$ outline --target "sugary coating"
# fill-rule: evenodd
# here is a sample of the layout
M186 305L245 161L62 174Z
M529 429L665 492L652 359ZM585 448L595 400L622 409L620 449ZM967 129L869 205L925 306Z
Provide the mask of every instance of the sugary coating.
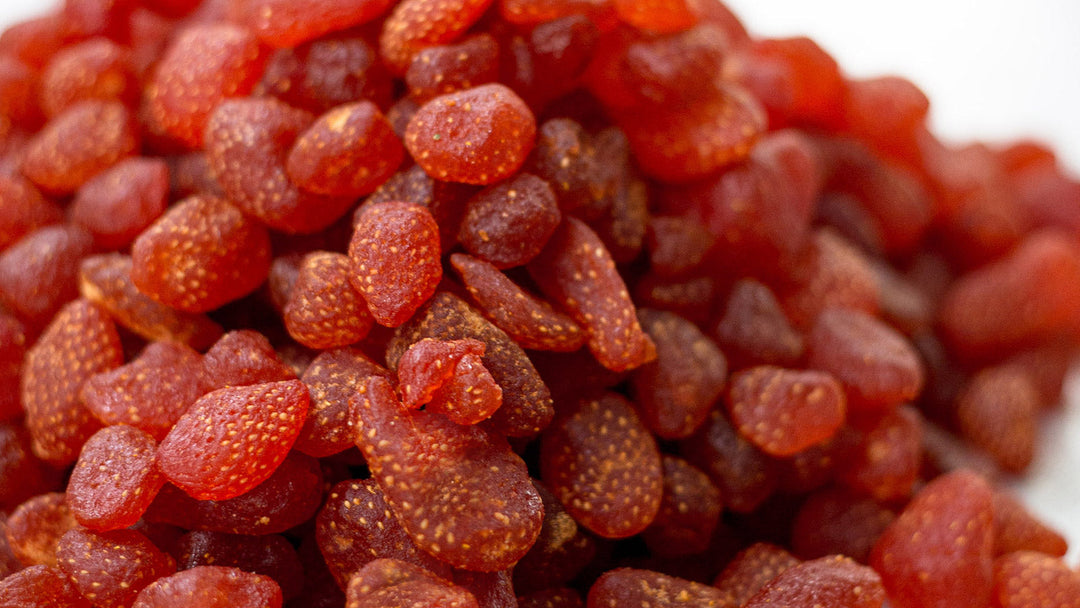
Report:
M827 372L843 384L851 408L855 410L885 410L912 400L921 392L925 374L919 355L907 339L885 323L861 311L842 308L828 308L818 315L807 338L807 366Z
M404 158L404 148L392 129L390 124L374 103L365 100L336 107L321 116L297 137L286 159L286 170L293 183L308 191L326 195L357 197L371 193L394 173Z
M554 193L546 181L529 173L520 173L513 177L485 189L468 201L458 237L467 251L501 269L524 265L538 255L562 219Z
M212 310L251 292L265 280L271 262L269 237L266 229L223 199L208 195L195 195L173 205L136 239L131 250L132 259L131 280L139 291L164 304L182 311L197 313Z
M652 571L627 568L618 568L607 572L600 576L589 589L587 600L587 608L616 608L634 606L648 606L652 608L679 608L683 606L693 606L703 608L724 608L729 605L720 591L713 587Z
M419 547L458 568L490 572L505 569L523 556L539 534L543 516L540 497L529 480L524 462L500 439L477 426L458 426L437 413L404 411L387 379L370 376L349 405L356 422L356 440L372 473L402 525Z
M792 549L802 559L811 559L837 554L845 555L861 563L867 563L871 549L882 532L895 518L894 512L870 499L861 497L845 490L827 488L811 494L803 503L792 523L791 539Z
M650 338L642 330L625 284L606 248L594 231L576 218L568 217L556 231L544 249L528 266L530 274L549 298L564 308L586 331L589 348L601 364L615 371L623 371L635 368L656 358L656 349Z
M158 447L158 467L168 480L199 500L225 500L248 492L267 479L286 457L302 426L308 410L308 391L299 379L247 386L229 387L214 391L198 399L177 422ZM191 454L191 445L204 446L197 454Z
M77 278L80 260L89 254L93 247L93 238L88 232L76 226L68 224L43 227L27 235L0 253L0 302L22 320L36 327L44 326L63 305L76 297L78 293Z
M994 492L993 504L994 516L994 556L998 557L1016 551L1035 551L1057 557L1064 556L1069 547L1067 541L1060 533L1035 517L1015 496L1004 490L999 489Z
M166 481L156 468L157 442L148 434L136 428L122 424L107 427L94 434L85 444L68 482L66 494L68 507L75 518L82 525L96 531L116 530L129 527L139 520Z
M481 185L492 184L514 175L524 163L535 142L536 120L531 110L515 92L502 84L487 84L434 98L424 104L410 120L404 136L405 145L412 157L429 175L442 180ZM431 0L408 0L398 5L399 9L418 2L431 2Z
M372 315L379 324L390 327L397 327L404 323L434 294L442 275L438 227L430 211L421 205L405 202L390 202L366 205L356 222L354 234L348 251L354 267L350 279L354 287L362 294Z
M810 603L838 608L880 608L887 597L879 576L871 569L843 556L833 555L798 564L786 570L767 583L752 597L741 606L748 608L757 608L779 606L809 605Z
M39 96L42 110L50 117L55 116L73 104L87 99L116 100L132 107L139 94L136 78L127 50L107 38L94 38L65 48L53 57L42 72Z
M439 576L449 577L451 573L449 566L417 547L387 504L383 493L374 479L342 481L331 488L326 501L315 520L315 533L319 548L337 584L343 589L347 588L352 576L371 561L381 558L391 558L423 567Z
M140 590L159 578L176 572L175 560L159 549L144 535L133 530L116 530L109 532L95 532L79 529L72 529L59 540L57 548L58 567L69 575L81 593L98 608L124 608L131 606Z
M87 256L80 265L78 281L80 295L108 312L115 322L148 340L176 342L200 350L208 347L221 336L222 328L204 314L182 312L160 303L139 291L131 280L133 262L130 256L118 253Z
M314 117L306 111L289 106L273 98L245 98L227 100L218 105L207 120L205 132L205 147L211 171L230 202L275 230L290 233L312 233L324 229L345 214L354 201L349 197L327 196L303 191L290 180L286 167L289 152L295 141L314 121Z
M380 55L386 64L395 75L403 75L416 54L425 48L453 41L478 21L491 4L493 0L453 0L446 2L430 0L404 0L396 5L383 24L379 41Z
M403 78L411 96L421 103L434 97L497 81L499 76L500 47L494 37L485 32L462 40L456 43L429 47L419 51L413 58Z
M381 63L374 48L361 36L344 34L339 36L327 36L291 49L279 49L272 57L263 76L262 86L270 93L289 104L320 115L336 106L364 99L374 101L381 109L390 105L392 89L390 77Z
M357 210L354 216L354 222L364 211L367 206L375 203L400 201L414 203L427 207L431 212L439 227L441 248L445 254L457 244L458 229L464 215L466 202L477 192L477 187L464 184L437 180L428 175L419 164L396 173L380 186L372 194Z
M357 389L364 378L371 375L388 375L390 374L359 351L351 348L338 348L320 353L309 365L301 377L310 395L309 412L294 446L297 451L317 457L324 457L346 450L354 445L352 422L348 414L348 400Z
M64 493L46 493L34 497L19 505L7 518L4 530L7 543L15 557L26 566L40 565L57 566L56 548L58 540L69 531L80 526L65 503Z
M566 587L557 587L531 593L517 598L519 608L585 608L585 605L577 591Z
M168 166L162 159L135 157L123 160L84 183L77 193L69 210L71 221L92 233L99 249L118 250L126 247L147 227L163 213L167 205L169 178Z
M715 579L712 585L722 592L729 606L742 606L763 587L782 573L802 562L782 548L765 542L756 542L738 553Z
M992 584L993 546L993 502L991 489L979 476L967 471L958 471L940 476L922 488L881 536L872 550L870 564L881 576L892 604L897 608L918 608L936 606L983 606L989 604Z
M223 335L205 354L204 363L208 381L213 388L235 387L293 380L297 377L295 372L282 360L265 335L257 331L249 329L239 329Z
M909 405L903 405L870 422L852 426L844 440L849 443L839 461L836 472L839 483L857 492L884 502L903 499L909 496L919 478L922 454L924 423L917 409Z
M9 513L20 504L39 494L60 488L58 472L45 465L32 453L30 436L26 429L14 423L0 423L0 510ZM0 529L0 537L4 536Z
M300 343L314 349L327 349L356 343L363 339L371 329L373 321L363 297L353 288L349 278L352 273L352 263L347 255L332 252L316 251L304 257L294 284L290 290L282 312L285 325L290 335Z
M654 520L660 508L663 492L663 475L659 452L655 441L628 401L615 393L608 393L598 399L585 400L559 416L542 435L540 461L542 479L569 512L579 523L598 535L608 538L624 538L641 532Z
M146 105L154 126L190 149L202 148L206 124L212 112L224 99L247 96L257 84L270 54L250 31L235 25L202 23L189 25L179 32L161 57L145 86Z
M308 520L316 513L323 499L323 474L316 459L297 452L292 452L268 479L250 491L235 498L222 501L196 500L171 484L166 484L144 516L147 521L170 524L192 530L204 530L234 534L260 535L282 533Z
M0 599L4 608L91 608L91 604L83 596L65 573L54 567L42 565L35 565L23 569L0 580Z
M281 589L271 578L262 575L245 572L237 568L221 566L198 566L157 580L141 590L131 608L182 608L196 606L203 608L281 608L283 601Z
M1003 555L994 562L994 606L1001 608L1075 608L1080 606L1080 574L1064 563L1061 559L1031 551L1021 551Z
M83 443L102 426L80 402L79 393L84 383L93 375L118 367L123 361L122 347L115 326L104 311L86 300L78 299L62 308L26 356L22 385L22 401L26 414L26 425L31 434L35 455L50 463L63 465L75 462Z
M666 439L676 439L688 437L705 421L711 408L721 394L727 378L727 363L723 354L714 342L689 321L673 313L642 308L637 312L642 327L656 346L657 359L635 370L631 379L638 410L645 425L660 437Z
M392 5L392 0L321 0L300 5L290 0L243 0L243 24L250 28L262 42L277 48L295 47L301 43L321 37L325 34L358 26L380 17Z
M773 291L767 286L753 279L740 279L731 290L722 316L712 331L735 368L747 367L755 364L792 365L802 358L805 346L804 337L792 327Z
M24 236L33 232L42 227L52 224L60 223L63 218L63 212L57 204L44 197L30 181L19 175L0 175L0 209L0 251L4 250Z
M959 433L971 443L985 451L1005 470L1012 473L1021 473L1029 466L1035 456L1039 406L1038 395L1027 376L1021 372L1005 367L997 366L981 370L972 377L955 402L955 415Z
M720 492L707 475L681 458L663 454L662 459L663 481L663 497L656 517L650 526L643 531L642 537L654 555L670 557L703 553L708 547L719 520L723 505Z
M192 403L210 389L203 365L203 357L189 347L172 341L151 342L130 362L116 369L93 375L83 386L79 395L85 407L106 425L129 425L147 433L156 440L161 440Z
M245 536L206 531L191 531L179 538L176 545L177 569L185 570L200 566L212 565L233 567L249 572L266 576L274 580L281 587L283 598L288 600L299 595L303 584L303 567L295 549L285 537L278 535Z
M480 608L475 597L465 589L433 574L421 567L394 558L381 558L368 563L353 576L348 584L346 608L411 608L417 606L429 606L443 608Z
M707 421L694 435L680 443L679 454L706 473L719 488L726 508L737 513L750 513L774 492L777 486L777 474L770 459L739 433L726 418L721 409L717 408L712 411Z

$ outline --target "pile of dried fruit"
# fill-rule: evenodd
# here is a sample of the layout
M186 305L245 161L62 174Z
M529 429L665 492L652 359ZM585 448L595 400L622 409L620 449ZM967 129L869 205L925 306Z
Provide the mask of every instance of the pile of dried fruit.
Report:
M0 40L0 607L384 607L863 607L1056 608L1080 606L1080 573L1061 562L1067 543L997 485L1002 472L1021 473L1033 458L1039 412L1059 402L1062 380L1080 341L1080 188L1039 144L946 146L928 132L926 96L902 78L850 79L809 39L753 39L716 0L66 0L56 13L9 28Z

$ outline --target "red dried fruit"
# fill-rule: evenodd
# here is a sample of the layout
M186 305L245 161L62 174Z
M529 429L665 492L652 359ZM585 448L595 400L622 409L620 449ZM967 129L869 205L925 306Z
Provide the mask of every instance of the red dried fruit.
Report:
M560 222L561 216L554 194L546 181L527 173L520 173L512 178L485 189L468 201L458 237L461 243L470 253L502 269L526 264L540 252Z
M140 518L166 481L156 469L156 454L157 444L153 437L138 429L124 425L116 425L99 430L85 443L68 483L66 495L69 509L79 523L93 530L104 531L130 527Z
M434 293L442 276L438 228L430 212L424 207L413 203L391 202L365 206L355 225L355 231L349 247L349 255L353 264L353 273L350 277L354 286L363 296L373 317L381 325L396 327L408 320Z
M801 268L795 271L797 284L795 290L782 296L782 305L787 315L797 326L808 327L820 313L829 307L844 308L874 314L878 311L880 294L876 276L868 259L857 248L829 229L821 229L813 234L804 254L806 259Z
M91 376L118 367L123 361L122 347L115 326L104 311L88 301L79 299L63 307L26 356L22 385L22 400L26 413L26 425L32 436L34 453L45 461L60 465L74 463L83 444L101 426L79 400L79 391Z
M177 568L182 570L211 565L232 567L271 578L281 587L283 598L287 600L299 596L303 583L303 568L296 551L285 537L278 535L246 536L204 531L192 531L180 537L176 542Z
M91 252L94 240L86 231L71 225L45 226L22 238L0 254L0 302L28 324L39 327L47 323L62 305L74 299L78 293L76 278L80 260Z
M132 530L116 530L109 532L97 532L75 529L66 533L59 541L57 548L58 567L68 575L82 594L98 608L122 608L130 606L143 588L159 578L172 574L177 569L174 560L155 546L145 535Z
M453 41L477 22L491 4L493 0L453 0L449 2L438 2L431 0L406 0L397 4L383 24L380 39L380 54L391 71L398 75L403 75L416 54L425 48Z
M519 24L537 24L577 14L582 14L599 23L608 24L614 22L615 16L609 0L499 0L498 7L500 15L510 23Z
M919 477L923 445L923 419L917 410L909 405L903 405L872 422L853 427L844 438L849 444L842 454L837 467L837 477L840 482L855 491L883 502L903 499L909 496Z
M5 608L91 608L91 604L83 596L65 573L54 567L39 565L35 565L16 572L0 581L0 597Z
M257 331L245 329L230 332L221 337L207 352L204 359L204 364L210 385L216 388L245 386L293 380L297 377L295 372L281 359L265 336Z
M354 575L348 584L346 608L408 608L416 606L435 606L449 608L479 608L476 598L464 588L447 581L418 566L392 558L384 558L370 562Z
M587 600L589 608L601 608L609 606L649 606L655 608L677 608L681 605L691 605L703 608L723 608L729 605L720 591L713 587L651 571L626 568L621 568L607 571L590 586Z
M792 605L811 602L838 608L880 608L886 598L880 577L870 568L857 564L849 558L835 555L817 559L792 566L767 583L752 597L742 605L748 608Z
M113 250L126 248L146 228L164 212L167 204L169 177L167 164L159 159L137 157L124 160L87 181L79 190L69 210L71 221L93 234L99 249Z
M46 466L32 453L30 436L26 429L13 423L0 423L0 511L9 512L20 504L36 495L58 489L60 485L58 472ZM6 548L0 548L0 553L7 549L2 539L0 543ZM0 526L0 537L2 537L2 526ZM0 561L0 573L3 568Z
M748 367L755 364L792 365L802 358L804 347L804 338L791 325L772 291L765 285L753 279L741 279L733 287L727 301L723 315L712 332L736 368Z
M660 507L663 490L661 461L655 441L640 420L629 402L614 393L608 393L598 399L583 401L571 410L561 414L542 435L540 461L543 480L568 511L581 524L598 535L610 538L621 538L640 533L654 520Z
M520 593L567 584L574 578L592 561L596 554L596 543L591 535L579 526L554 495L541 484L533 481L543 503L544 521L536 541L525 556L515 565L513 580L515 590Z
M481 185L492 184L514 175L523 164L533 147L536 134L536 122L533 113L519 96L506 86L499 84L488 84L438 97L424 104L410 120L404 136L405 145L412 157L429 175L442 180ZM410 5L408 1L398 5L399 9Z
M23 237L47 225L60 223L63 218L63 212L59 206L44 197L31 182L18 175L0 175L0 239L0 251L3 251Z
M1057 557L1064 556L1068 548L1068 544L1062 535L1038 519L1014 496L1003 490L995 490L993 500L994 522L994 556L998 557L1016 551L1035 551Z
M714 408L706 422L694 435L680 443L680 454L690 462L708 474L720 490L726 507L733 512L748 513L757 508L776 488L778 480L772 462L752 444L739 434L720 410Z
M27 566L39 565L56 566L57 562L56 549L58 540L70 530L77 528L78 524L65 503L64 493L47 493L32 498L19 505L7 518L4 530L7 543L15 557L23 564Z
M458 229L465 211L465 203L476 191L476 187L457 183L436 180L431 177L418 165L414 165L408 169L396 173L380 186L357 210L354 216L354 223L369 205L387 202L407 202L414 203L427 207L431 212L439 227L441 248L443 252L447 252L457 244Z
M353 35L324 37L291 49L278 50L273 56L263 76L263 86L272 94L289 104L320 115L333 107L363 99L369 99L385 109L391 102L391 80L378 58L376 52L364 38Z
M131 608L179 608L193 606L204 608L281 608L283 600L281 590L275 581L266 576L245 572L236 568L219 566L198 566L157 580L141 590Z
M970 442L990 455L1005 471L1019 474L1028 467L1034 457L1036 443L1039 405L1038 396L1028 377L1021 372L1005 367L994 367L985 369L974 375L957 399L955 415L959 433Z
M552 588L518 597L518 608L585 608L585 605L577 591L564 587Z
M994 561L994 607L1003 608L1075 608L1080 605L1080 574L1069 567L1061 559L1030 551L1020 551L1005 555Z
M37 93L40 87L40 81L37 73L24 63L10 56L4 55L0 57L0 115L7 117L9 127L12 122L23 126L34 127L38 126L42 120L41 109L37 107Z
M249 27L264 43L279 48L288 48L321 37L325 34L358 26L380 17L393 4L392 0L326 0L298 5L290 0L240 0L243 7L243 24Z
M992 584L993 518L992 493L986 482L971 472L959 471L940 476L919 491L899 516L882 534L871 553L871 564L881 576L892 604L898 608L940 606L989 605Z
M857 496L843 490L825 489L810 495L800 508L792 524L791 541L793 551L803 559L811 559L837 554L842 554L862 563L868 562L871 549L884 529L895 519L895 513L870 499Z
M664 455L662 459L663 481L663 497L656 518L641 535L654 555L669 557L700 554L708 548L720 517L722 506L720 491L704 473L680 458Z
M536 539L542 523L541 501L530 481L523 461L501 440L479 427L457 425L438 414L403 410L389 382L384 378L370 377L361 385L359 393L350 404L350 411L356 420L356 440L389 504L418 546L456 567L487 572L505 569L521 558Z
M485 344L475 339L444 341L425 338L410 346L398 362L397 369L400 395L404 406L413 410L425 405L428 411L441 413L459 424L475 424L490 417L502 402L502 390L483 366L482 359L486 349Z
M371 375L390 375L358 350L343 348L320 353L309 365L301 377L310 394L310 404L308 414L294 447L301 452L318 457L324 457L346 450L354 445L352 422L348 414L348 400L359 387L362 380Z
M139 96L138 84L128 52L113 41L103 38L94 38L84 42L66 47L55 54L41 74L40 97L42 109L50 117L55 116L71 105L89 99L119 101L131 107Z
M412 59L403 77L412 97L422 103L434 97L497 81L499 76L499 65L500 51L498 43L490 34L483 33L462 40L458 43L428 47L418 52Z
M20 417L24 411L20 399L20 387L23 364L28 345L28 338L25 326L15 318L5 314L0 314L0 422Z
M298 379L255 385L223 388L203 396L188 409L158 447L158 467L169 480L197 499L222 500L233 498L251 490L271 476L287 455L303 424L308 408L307 388ZM201 446L197 455L191 452L190 446Z
M763 587L782 573L802 562L780 547L767 543L759 542L753 544L737 554L713 582L713 586L722 592L729 605L742 606Z
M611 4L620 20L641 29L660 33L673 32L687 29L697 23L697 18L692 9L692 1L682 0L612 0Z
M299 342L310 348L323 349L349 345L361 341L371 329L373 321L363 297L351 286L352 262L347 255L329 252L313 252L304 257L295 281L290 290L282 311L283 320L290 335Z

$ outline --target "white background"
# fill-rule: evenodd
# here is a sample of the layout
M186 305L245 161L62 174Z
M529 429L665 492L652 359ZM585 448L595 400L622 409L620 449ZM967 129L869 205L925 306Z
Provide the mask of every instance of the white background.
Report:
M1080 0L906 0L902 2L877 2L862 0L729 0L729 4L756 35L810 35L838 59L849 75L868 76L890 73L907 76L922 87L932 101L931 119L937 132L956 142L975 138L999 141L1031 135L1051 143L1074 174L1080 173ZM1046 423L1047 441L1034 466L1031 477L1017 484L1035 510L1067 535L1072 544L1080 546L1080 382L1072 382L1070 409ZM0 0L0 25L42 12L44 0Z

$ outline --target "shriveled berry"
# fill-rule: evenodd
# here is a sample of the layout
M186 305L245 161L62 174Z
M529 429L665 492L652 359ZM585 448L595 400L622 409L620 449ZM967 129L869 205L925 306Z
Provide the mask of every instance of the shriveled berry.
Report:
M722 505L720 492L706 474L684 460L673 456L663 455L662 459L663 481L663 498L655 520L643 531L642 536L652 552L656 555L669 557L699 554L707 549L719 521Z
M271 578L281 586L283 597L287 600L297 596L303 584L303 568L296 551L286 538L277 534L259 536L237 535L205 531L193 531L183 535L176 543L177 569L185 570L200 566L212 565L232 567Z
M716 578L712 585L722 592L729 605L742 606L764 586L784 572L799 564L801 561L782 548L768 543L759 542L751 545L737 554Z
M791 325L774 293L765 285L753 279L742 279L735 284L728 298L723 315L713 331L725 353L738 368L756 364L791 365L800 359L804 351L804 338Z
M788 317L796 326L809 327L821 312L830 307L845 308L873 314L879 309L880 292L875 274L867 257L851 243L830 229L821 229L814 233L806 247L804 264L795 271L796 287L792 292L781 294L781 302Z
M619 568L605 573L590 587L587 600L589 608L603 608L611 606L648 606L656 608L677 608L681 605L691 605L703 608L722 608L728 605L720 591L713 587L651 571L626 568Z
M220 566L198 566L156 580L140 592L131 608L177 608L193 606L204 608L281 608L283 601L280 587L270 577L246 572L236 568Z
M497 81L499 76L499 60L500 50L497 41L489 34L484 33L461 40L457 43L429 47L419 51L413 58L404 76L411 96L421 103L434 97Z
M388 372L357 350L349 348L329 350L319 354L309 365L301 377L310 394L309 411L295 445L298 451L317 457L324 457L346 450L354 445L352 422L348 414L348 401L359 387L362 380L370 375L383 375L390 376Z
M384 109L391 101L391 82L375 51L365 38L352 34L343 34L336 36L327 36L291 49L278 50L273 56L263 77L263 86L272 94L289 104L320 115L334 107L362 99L371 100Z
M98 608L123 608L131 606L140 591L155 580L175 572L176 565L173 559L159 549L144 535L133 530L116 530L109 532L93 532L76 528L66 533L60 540L57 547L58 567L69 575L80 592Z
M42 565L33 565L0 580L0 597L5 608L91 608L90 602L83 596L64 572L54 567Z
M38 565L57 566L56 548L58 540L70 530L77 528L78 524L65 502L64 493L45 493L32 498L19 505L7 518L4 530L7 543L16 558L26 566Z
M0 251L3 251L23 237L47 225L59 223L63 218L63 212L59 206L44 197L30 181L18 175L0 175L0 239Z
M77 521L84 526L97 531L116 530L129 527L138 521L166 481L156 468L156 441L148 434L136 428L124 425L114 425L98 431L85 444L69 480L66 493L68 507Z
M425 48L453 41L472 26L492 4L492 0L455 0L448 2L437 2L433 0L407 0L397 5L383 24L379 43L381 56L391 71L398 75L404 74L415 55Z
M596 554L596 543L588 532L576 522L559 501L544 485L534 481L535 486L543 502L544 520L539 536L529 551L515 566L513 581L515 589L520 593L566 584L576 576L592 561Z
M289 0L246 0L243 13L244 23L265 43L278 48L294 47L301 43L321 37L325 34L358 26L381 16L392 4L392 0L325 0L299 5Z
M204 364L210 385L215 388L245 386L292 380L296 379L296 373L284 362L264 335L255 330L241 329L224 334L205 354Z
M837 465L837 476L840 483L858 492L883 502L907 498L919 477L923 439L924 422L917 410L909 405L903 405L871 422L853 426L844 441L849 443Z
M440 413L460 424L475 424L489 418L502 403L502 390L481 362L487 346L476 338L450 341L422 339L407 350L398 362L397 371L402 404L408 408L415 409L426 405L427 410Z
M862 563L868 562L871 549L882 532L896 517L894 512L871 499L862 497L845 490L829 488L821 490L810 495L800 508L792 523L791 542L793 551L803 559L812 559L835 554L842 554Z
M424 568L392 558L383 558L372 561L359 570L350 580L346 595L347 599L346 608L410 608L416 606L435 606L449 608L479 608L476 598L465 589L433 574Z
M368 205L385 202L411 202L427 207L431 212L439 227L441 248L444 253L451 249L457 244L458 230L464 215L466 202L477 192L477 187L469 185L437 180L428 175L420 165L414 165L409 168L396 173L374 191L370 197L357 210L354 216L354 224L364 212Z
M985 369L974 375L957 399L955 416L960 434L975 445L987 452L1006 471L1020 473L1030 465L1036 451L1039 402L1037 393L1026 375L1013 369L999 366Z
M470 253L500 268L508 268L525 264L537 255L558 226L561 216L555 196L547 182L529 173L520 173L512 178L483 190L468 202L459 233L459 240Z
M1080 574L1064 563L1061 559L1031 551L1021 551L1004 555L994 561L994 606L1002 608L1075 608L1080 605Z
M81 226L93 234L98 248L109 250L126 248L146 228L164 212L168 201L169 172L166 163L159 159L137 157L124 160L87 181L78 191L69 211L72 222Z
M48 116L55 116L73 104L87 99L116 100L131 106L138 97L138 84L128 51L116 43L105 38L95 38L64 48L53 57L43 71L39 94L42 108Z
M746 513L754 510L776 490L778 480L776 471L771 461L750 442L737 432L719 409L714 409L705 424L692 436L680 443L680 454L690 462L708 474L720 490L726 507L732 511Z
M879 576L872 569L858 564L846 557L834 555L805 562L791 567L766 584L742 606L749 608L792 605L799 603L813 603L838 608L880 608L885 600L886 595Z
M93 240L90 234L77 226L66 225L44 227L22 238L0 254L0 302L27 323L39 327L47 323L62 305L74 299L78 293L77 277L80 261L92 251Z
M283 309L283 320L290 335L299 342L311 348L322 349L344 346L358 342L366 336L374 323L363 298L353 287L349 279L352 273L351 259L343 254L328 252L313 252L304 257Z

